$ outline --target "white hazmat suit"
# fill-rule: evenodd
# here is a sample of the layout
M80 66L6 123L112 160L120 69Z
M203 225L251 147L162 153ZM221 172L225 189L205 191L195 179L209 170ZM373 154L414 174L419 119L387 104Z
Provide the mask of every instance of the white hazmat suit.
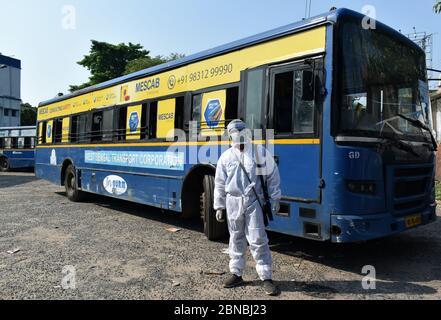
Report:
M273 202L279 203L281 198L280 181L279 171L271 154L262 146L254 146L251 141L250 134L242 135L241 141L237 134L245 129L245 124L240 121L235 121L227 128L232 141L232 147L223 154L218 162L215 181L214 202L215 211L226 210L230 237L229 253L230 257L230 272L241 278L246 265L247 241L256 264L256 269L261 281L272 280L272 259L261 206L264 202L264 192L259 174L263 172L264 179L267 185L269 196ZM251 181L251 184L240 165L240 160L243 164ZM252 188L254 187L260 199L260 205ZM246 145L241 152L240 145ZM258 157L254 157L257 151Z

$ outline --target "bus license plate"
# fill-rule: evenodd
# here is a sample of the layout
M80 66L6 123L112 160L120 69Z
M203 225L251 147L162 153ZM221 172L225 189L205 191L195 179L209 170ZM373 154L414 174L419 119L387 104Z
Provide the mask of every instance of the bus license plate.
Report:
M415 216L410 216L405 219L407 229L408 228L410 228L418 226L422 224L422 216L420 215L413 215Z

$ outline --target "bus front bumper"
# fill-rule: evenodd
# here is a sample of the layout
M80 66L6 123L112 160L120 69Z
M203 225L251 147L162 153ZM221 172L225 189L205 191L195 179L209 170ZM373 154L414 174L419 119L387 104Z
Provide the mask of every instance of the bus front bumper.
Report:
M434 204L421 213L417 213L402 217L396 217L389 213L382 214L353 216L339 215L331 215L332 237L332 242L339 243L346 243L364 241L380 238L396 234L435 222L437 219L436 208L436 204Z

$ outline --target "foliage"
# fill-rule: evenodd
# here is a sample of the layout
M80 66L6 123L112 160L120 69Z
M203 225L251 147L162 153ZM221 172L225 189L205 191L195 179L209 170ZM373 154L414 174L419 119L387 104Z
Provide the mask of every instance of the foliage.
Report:
M162 56L151 57L149 51L144 49L140 44L127 43L129 44L122 43L117 45L93 40L89 54L84 57L78 64L86 68L90 71L91 75L88 82L80 85L74 85L70 86L70 91L73 92L131 73L148 68L183 57L184 55L178 53L174 53L166 57Z
M37 122L37 108L34 107L28 103L25 103L21 105L21 126L35 126Z

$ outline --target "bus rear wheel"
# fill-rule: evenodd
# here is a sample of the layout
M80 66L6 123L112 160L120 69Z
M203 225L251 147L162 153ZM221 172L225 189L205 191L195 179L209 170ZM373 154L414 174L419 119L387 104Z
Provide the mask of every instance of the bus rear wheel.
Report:
M65 186L66 194L69 200L73 202L80 202L85 199L85 195L83 191L78 190L77 183L76 175L74 167L71 165L66 169L64 185L65 183Z
M8 172L10 168L9 166L9 162L7 158L3 157L1 158L0 159L0 172Z
M205 175L203 181L203 192L201 196L201 216L204 223L204 232L209 241L221 241L227 238L228 231L226 222L222 223L219 223L216 218L216 214L214 208L214 190L215 180L212 175Z

